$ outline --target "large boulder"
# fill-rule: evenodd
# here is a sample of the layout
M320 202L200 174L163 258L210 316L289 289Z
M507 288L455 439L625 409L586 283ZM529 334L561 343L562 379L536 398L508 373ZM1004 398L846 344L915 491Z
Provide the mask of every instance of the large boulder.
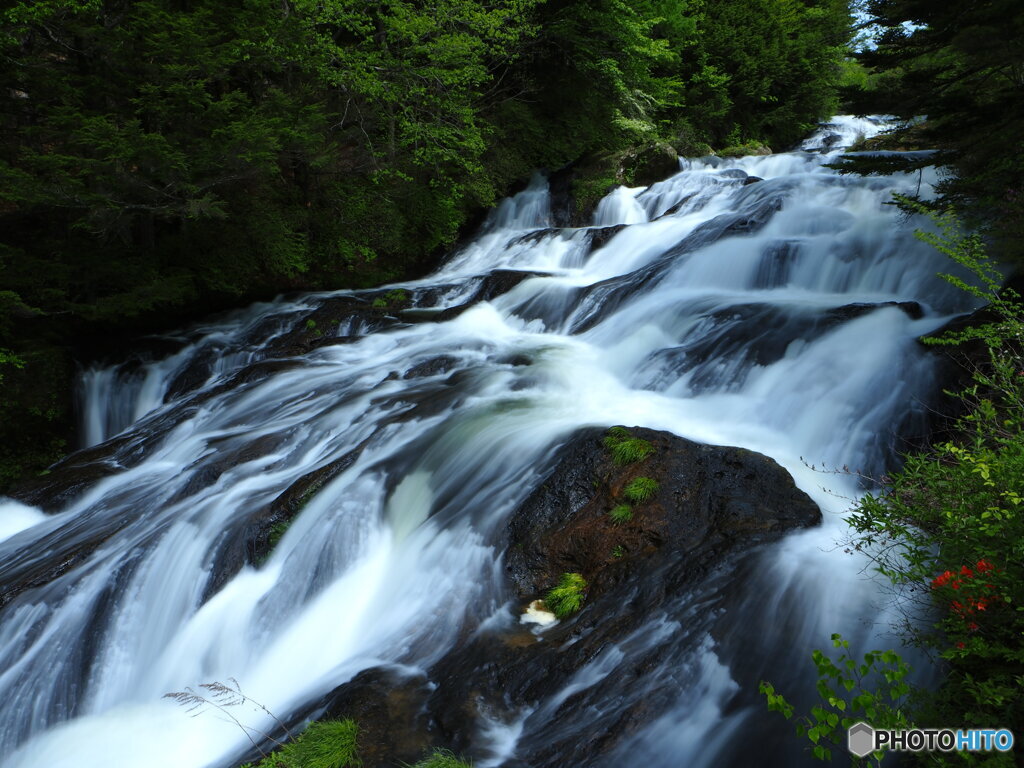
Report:
M575 437L563 449L562 458L552 474L513 514L508 525L507 572L519 596L526 599L549 589L563 572L581 572L595 589L608 588L618 580L608 572L625 569L632 560L654 561L682 556L691 564L718 561L728 552L779 538L788 530L818 524L822 516L813 501L795 485L788 473L770 458L742 448L702 445L668 433L636 428L629 431L633 439L646 441L654 451L644 460L620 467L602 442L604 431L588 430ZM628 503L626 488L640 476L655 481L658 489L648 501L632 504L632 520L616 524L608 513L617 506Z
M655 143L638 150L632 162L631 179L634 186L648 186L674 175L680 171L678 153L673 146L663 143Z
M479 747L474 738L486 724L515 718L561 690L572 690L572 681L610 649L629 641L648 620L672 610L684 596L713 583L718 592L742 591L742 569L733 568L738 558L757 546L821 521L817 506L773 459L739 448L701 445L664 432L632 428L632 439L647 441L653 451L641 461L620 466L604 443L605 431L590 429L579 432L561 449L559 461L545 481L512 513L507 530L506 570L513 595L514 613L541 597L567 572L580 573L589 585L581 612L545 630L543 642L525 625L514 622L476 631L428 671L435 688L427 704L430 731L443 745L472 756ZM558 705L558 713L541 710L527 725L533 737L518 744L515 764L537 768L598 764L672 702L677 693L671 681L646 690L638 681L664 661L663 653L682 653L699 643L713 618L710 612L684 631L690 634L667 651L654 644L630 660L627 674L610 676ZM632 519L616 523L608 512L627 501L627 488L640 477L659 484L650 499L632 503ZM571 718L588 711L596 718L584 740L562 714ZM595 712L598 701L617 701L614 711Z

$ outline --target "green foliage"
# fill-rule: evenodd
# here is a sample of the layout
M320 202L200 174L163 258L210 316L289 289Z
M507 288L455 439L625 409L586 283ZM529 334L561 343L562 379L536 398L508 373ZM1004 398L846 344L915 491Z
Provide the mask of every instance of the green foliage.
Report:
M615 463L621 465L627 465L644 460L654 452L653 445L648 441L635 437L623 428L617 427L611 429L603 441L605 448L609 450Z
M837 746L841 757L846 757L845 741L847 728L862 719L878 729L904 729L911 726L904 711L911 688L905 680L910 670L894 651L870 651L861 656L850 652L849 642L837 634L832 634L833 647L840 651L836 660L817 649L812 653L818 676L817 691L820 702L812 708L809 714L799 715L794 727L798 736L807 738L813 746L811 751L818 760L830 761ZM792 720L795 709L770 683L762 681L759 690L766 698L768 710L777 712ZM866 761L880 766L885 752L875 752Z
M944 151L943 163L955 170L939 185L946 204L953 204L974 228L983 227L994 236L1005 256L1024 258L1024 199L1020 181L1024 172L1024 156L1019 152L1020 138L1024 133L1024 105L1020 97L1024 74L1020 64L1024 50L1024 6L1016 0L992 0L984 3L932 2L925 0L869 0L865 7L876 27L875 46L863 49L858 58L873 72L868 88L850 93L858 110L887 112L908 120L927 115L927 123L920 128L928 146ZM903 23L911 19L916 26L912 30Z
M372 307L378 309L389 309L396 310L408 304L410 300L410 296L408 292L402 289L394 289L381 296L376 297L371 304Z
M642 503L652 498L657 492L660 487L659 483L653 479L648 477L637 477L625 486L623 493L626 498L633 503Z
M559 619L566 618L580 610L583 604L587 587L587 582L580 573L563 573L558 585L550 590L544 599L546 605Z
M314 721L293 741L289 742L262 760L259 764L262 768L357 768L363 764L357 751L358 726L352 719L328 721Z
M1002 287L1003 274L987 256L983 238L976 232L964 232L958 217L951 209L937 214L924 205L908 198L897 196L897 203L911 212L928 215L937 227L937 232L917 230L916 236L963 267L975 278L975 282L969 282L958 276L945 272L939 277L988 304L988 314L994 317L992 321L971 326L961 331L948 333L940 337L923 339L928 344L957 344L975 339L984 342L987 347L997 354L1008 344L1019 344L1021 340L1021 297L1014 289Z
M409 768L472 768L472 763L464 761L455 756L451 751L442 749L437 749L429 756L419 761Z
M4 349L0 349L0 366L11 366L17 369L23 369L25 364L23 359L9 350ZM0 368L0 383L3 382L2 368Z
M628 551L621 545L616 545L612 551L612 557L618 559L623 558Z
M613 523L617 525L630 522L633 518L633 511L631 506L627 504L621 504L616 506L608 513Z

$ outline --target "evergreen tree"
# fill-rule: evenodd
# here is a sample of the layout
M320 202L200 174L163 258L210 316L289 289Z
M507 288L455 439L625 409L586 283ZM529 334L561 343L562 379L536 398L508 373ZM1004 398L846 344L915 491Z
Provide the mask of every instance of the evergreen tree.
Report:
M907 118L928 118L920 130L925 144L945 150L945 160L955 172L941 187L946 200L959 206L973 225L985 227L1000 240L1000 253L1018 258L1023 257L1024 191L1021 184L1024 166L1020 148L1024 142L1024 6L1016 0L950 0L940 3L917 0L870 0L865 7L877 29L877 48L865 50L860 58L877 72L874 89L860 95L858 103L862 111L877 110Z

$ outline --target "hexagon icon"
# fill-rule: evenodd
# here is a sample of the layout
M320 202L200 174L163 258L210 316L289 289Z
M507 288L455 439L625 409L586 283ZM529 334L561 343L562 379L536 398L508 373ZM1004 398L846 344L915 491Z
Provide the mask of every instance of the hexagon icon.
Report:
M865 757L873 751L874 741L874 729L869 725L863 722L858 722L848 728L848 748L851 753L858 757Z

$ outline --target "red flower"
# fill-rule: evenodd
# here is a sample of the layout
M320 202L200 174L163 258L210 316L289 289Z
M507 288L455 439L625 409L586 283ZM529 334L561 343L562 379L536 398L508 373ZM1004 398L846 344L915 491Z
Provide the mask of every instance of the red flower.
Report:
M979 627L978 623L972 622L968 625L968 629L971 631L976 631Z
M960 642L957 642L956 646L958 649L962 649L965 647L965 643L962 641L958 641Z
M974 575L972 570L966 566L962 566L960 573L967 578L971 578Z
M953 576L951 572L947 570L939 576L935 578L932 582L932 588L939 588L945 586Z
M983 573L992 570L994 570L994 566L990 562L985 559L980 559L976 564L976 568L979 573Z

